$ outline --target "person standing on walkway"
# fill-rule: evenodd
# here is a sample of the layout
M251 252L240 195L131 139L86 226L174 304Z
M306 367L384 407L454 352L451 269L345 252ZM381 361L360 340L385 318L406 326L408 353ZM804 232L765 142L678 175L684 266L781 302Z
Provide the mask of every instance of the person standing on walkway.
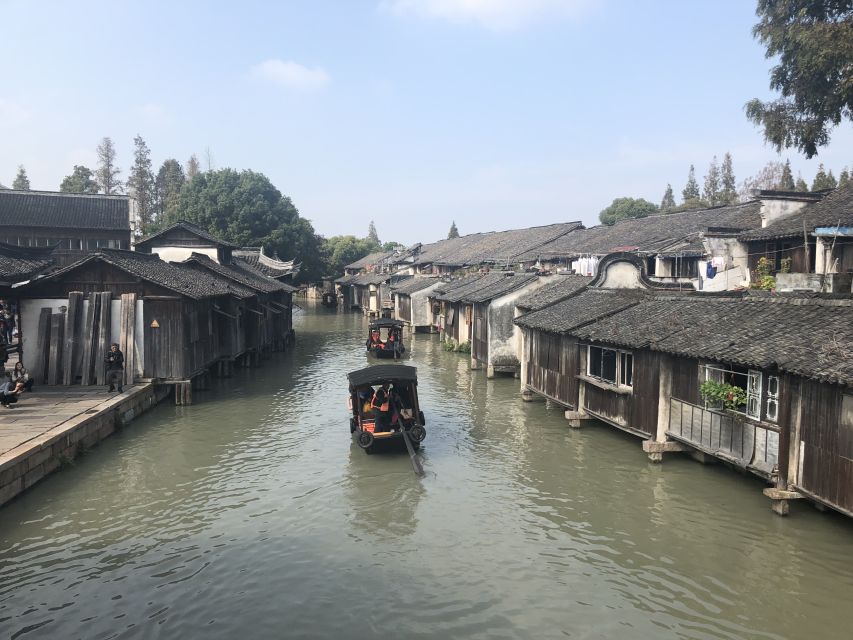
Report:
M107 392L114 392L117 383L119 393L123 393L123 378L124 358L117 343L113 343L110 348L105 357L106 373L106 381L109 386Z

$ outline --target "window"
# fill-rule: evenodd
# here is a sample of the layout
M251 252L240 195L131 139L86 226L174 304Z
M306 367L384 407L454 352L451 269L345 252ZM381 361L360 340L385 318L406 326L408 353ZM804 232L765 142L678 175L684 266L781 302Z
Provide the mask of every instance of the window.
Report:
M756 420L765 420L774 422L778 419L779 399L779 376L771 375L766 376L760 371L734 366L726 368L709 365L704 365L705 374L703 379L738 387L745 392L746 402L734 410ZM705 407L713 409L722 409L722 403L713 403L705 401Z
M631 353L622 351L588 345L588 351L587 372L589 376L615 385L631 387L633 383L633 358Z

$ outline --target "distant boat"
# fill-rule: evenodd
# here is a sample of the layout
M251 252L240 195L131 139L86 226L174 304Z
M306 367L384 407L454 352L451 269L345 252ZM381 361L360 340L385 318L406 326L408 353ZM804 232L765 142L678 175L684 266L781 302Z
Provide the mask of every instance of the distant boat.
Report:
M405 351L402 335L403 321L386 318L378 318L370 321L368 329L368 337L366 343L367 352L378 358L400 358Z

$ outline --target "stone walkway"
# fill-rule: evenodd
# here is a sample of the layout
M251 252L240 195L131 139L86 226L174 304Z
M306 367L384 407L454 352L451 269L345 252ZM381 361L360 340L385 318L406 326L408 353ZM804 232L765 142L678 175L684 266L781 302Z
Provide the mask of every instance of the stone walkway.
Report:
M26 392L19 397L19 401L11 408L0 407L0 457L27 442L61 426L66 422L84 414L96 414L119 402L119 398L125 398L136 388L144 385L125 386L123 394L107 393L105 386L91 387L36 387L35 393Z

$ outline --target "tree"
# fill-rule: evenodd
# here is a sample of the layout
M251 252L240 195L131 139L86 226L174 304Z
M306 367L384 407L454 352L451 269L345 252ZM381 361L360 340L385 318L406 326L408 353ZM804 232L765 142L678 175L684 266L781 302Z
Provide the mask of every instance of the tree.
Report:
M818 165L818 170L815 176L811 189L813 191L818 191L830 189L834 189L837 185L836 180L831 171L827 174L822 163Z
M720 204L720 172L716 156L714 156L709 166L708 172L705 177L704 182L704 187L703 198L712 206Z
M344 272L344 267L364 257L375 249L367 239L359 239L354 236L348 235L346 236L335 236L322 240L321 251L322 263L323 267L322 274L328 276L337 276Z
M377 231L373 220L371 220L369 224L368 232L367 236L367 240L374 244L377 247L381 246Z
M191 181L194 177L200 173L200 167L198 159L196 155L192 154L187 162L187 166L186 177L187 181Z
M723 160L721 172L721 186L720 201L724 204L734 204L737 200L737 189L735 176L733 170L732 158L730 153L726 152Z
M682 192L683 201L686 202L692 200L699 200L700 196L698 183L696 179L694 166L691 163L689 170L687 183Z
M796 186L793 177L790 164L790 160L786 159L780 180L779 189L785 191L796 191Z
M107 195L113 194L121 189L121 183L118 177L121 171L115 164L116 156L116 152L113 142L110 137L104 137L96 150L99 164L95 171L95 179L100 190Z
M740 196L741 200L746 201L753 198L752 191L757 190L776 190L780 189L784 167L783 163L776 161L771 161L766 164L757 174L746 179L742 184L740 192Z
M459 234L455 221L452 221L452 223L447 236L448 239L454 238L458 238Z
M171 158L164 161L159 170L155 179L155 219L164 221L175 208L179 194L186 180L182 167L176 159Z
M843 187L847 185L850 181L850 174L847 167L844 167L839 175L838 183L838 187Z
M801 192L809 192L808 185L802 177L798 172L798 177L796 183L795 182L796 191Z
M141 224L142 232L148 231L153 221L155 201L155 180L152 170L152 163L150 157L150 151L145 142L138 134L134 139L134 160L127 183L127 188L131 196L136 200Z
M655 213L658 211L658 207L654 204L643 199L636 199L628 197L614 199L610 206L602 210L599 215L600 222L606 225L612 225L621 220L629 218L643 218Z
M72 173L64 178L60 185L60 191L68 193L83 193L94 194L98 193L99 188L97 183L93 180L93 173L88 167L81 165L75 165Z
M19 165L17 174L15 179L12 184L12 189L19 190L30 190L30 182L25 169L23 165Z
M745 106L747 116L752 122L763 127L765 139L778 149L795 147L810 158L817 154L817 149L828 144L830 130L845 120L853 120L853 84L850 80L850 70L853 63L853 4L848 0L758 0L756 13L760 21L753 27L753 35L766 47L766 57L778 59L778 63L770 72L770 88L782 94L778 100L766 102L754 99Z
M669 212L676 207L676 203L671 185L668 182L666 190L661 202L660 209L661 213L665 213Z
M296 259L303 264L299 279L311 281L323 276L320 249L322 239L315 232L310 222L300 216L292 201L275 188L265 175L248 170L238 171L227 168L198 174L191 182L186 183L177 200L174 216L195 223L216 236L240 246L263 246L268 255L278 254L282 260Z

